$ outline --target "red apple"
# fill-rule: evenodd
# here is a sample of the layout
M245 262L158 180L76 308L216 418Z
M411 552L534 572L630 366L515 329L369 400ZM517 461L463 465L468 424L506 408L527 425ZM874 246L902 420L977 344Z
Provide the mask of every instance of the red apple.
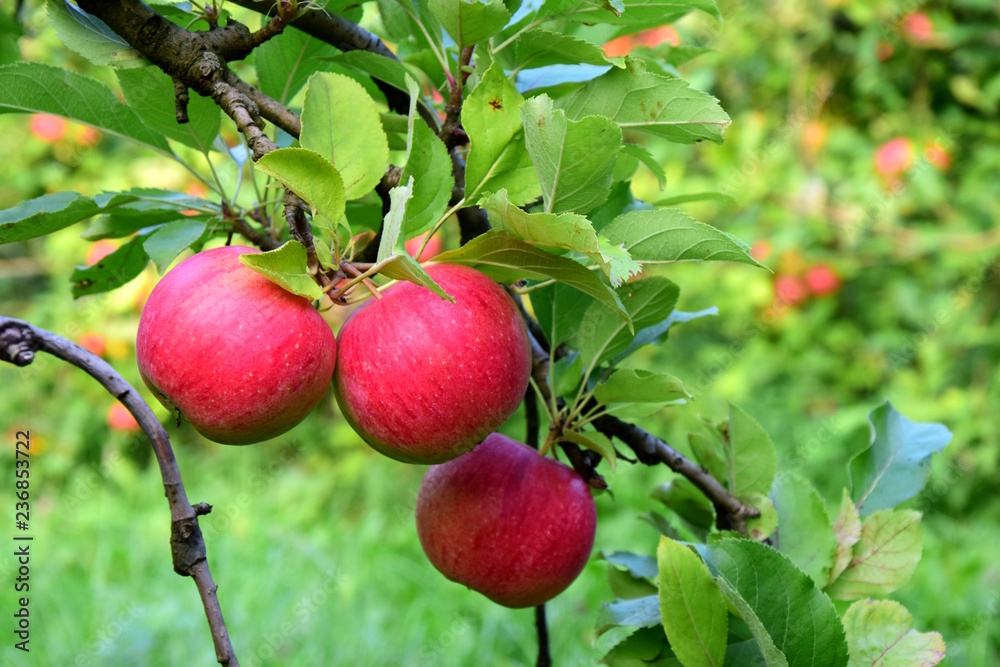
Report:
M273 438L298 424L322 398L331 379L336 361L336 343L331 329L307 299L288 292L240 262L239 255L259 252L248 247L222 247L198 253L175 266L152 291L141 314L136 349L139 371L145 383L168 409L177 409L205 438L225 444L247 444Z
M346 320L338 336L339 358L334 380L340 407L347 420L370 446L389 457L409 463L441 463L466 452L501 425L517 409L527 387L531 358L526 328L514 302L496 282L476 270L461 266L442 264L427 267L428 274L456 300L453 304L423 287L403 281L387 289L379 299L368 300Z
M107 423L111 430L123 432L136 432L142 429L134 417L124 405L116 401L108 411L106 419Z
M540 455L534 449L495 432L473 451L447 463L430 467L422 483L416 506L416 524L420 542L431 563L449 579L468 586L501 605L514 608L537 606L557 596L577 578L588 560L595 538L596 506L590 491L580 476L568 466Z
M424 262L428 261L440 253L443 249L443 243L439 235L432 236L418 258L416 254L420 249L421 245L426 237L426 233L413 238L405 242L405 251L420 262Z
M841 280L835 269L824 263L818 263L808 268L803 279L810 293L815 296L825 296L836 292L841 287Z

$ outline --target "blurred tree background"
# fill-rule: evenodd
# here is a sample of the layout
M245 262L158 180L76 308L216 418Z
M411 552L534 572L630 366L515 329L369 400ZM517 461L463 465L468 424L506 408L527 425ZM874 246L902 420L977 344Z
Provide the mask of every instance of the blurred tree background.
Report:
M661 271L682 286L680 310L719 310L680 329L647 360L684 380L697 401L645 419L642 424L683 450L701 415L722 418L727 400L741 405L768 429L786 466L799 466L833 504L847 480L846 461L869 440L866 413L887 398L914 420L943 422L955 433L953 443L934 462L928 488L909 504L925 513L925 555L913 579L894 595L913 612L918 629L943 633L952 665L1000 665L1000 569L994 556L1000 540L1000 387L994 379L1000 369L1000 228L1000 7L991 0L941 2L844 0L721 1L725 25L696 14L654 35L608 35L608 49L705 50L681 68L692 84L717 96L734 120L723 145L650 145L667 176L664 190L644 165L631 178L631 192L647 201L673 200L699 218L745 240L773 274L729 264L674 265ZM413 527L413 505L423 468L399 465L367 449L339 415L332 395L289 435L246 449L208 444L188 426L168 426L192 500L216 506L203 524L223 607L242 664L519 665L533 662L535 642L531 611L510 612L443 579L423 557ZM194 587L180 585L169 564L167 511L149 449L94 381L69 365L43 358L27 369L0 368L0 425L4 433L0 475L12 480L14 431L32 431L33 544L31 665L178 665L212 650ZM115 241L85 239L79 226L47 237L0 247L0 311L71 338L103 356L138 387L133 340L143 301L159 276L152 264L124 289L71 301L69 274L115 246ZM0 114L0 210L47 192L69 189L88 194L138 185L201 193L202 184L183 168L123 140L56 117ZM615 494L600 496L597 548L652 551L659 533L635 516L657 508L647 491L671 473L623 464L608 479ZM609 598L605 566L596 554L579 580L548 607L557 665L593 664L593 623L601 601ZM0 64L22 58L67 66L118 87L111 69L94 67L62 46L41 3L23 2L23 26L14 21L15 1L0 2ZM378 27L378 5L368 3L361 23ZM199 153L178 148L197 170L208 169ZM523 424L518 416L504 430L523 438ZM0 571L9 582L13 559L1 558ZM4 606L15 593L4 586Z

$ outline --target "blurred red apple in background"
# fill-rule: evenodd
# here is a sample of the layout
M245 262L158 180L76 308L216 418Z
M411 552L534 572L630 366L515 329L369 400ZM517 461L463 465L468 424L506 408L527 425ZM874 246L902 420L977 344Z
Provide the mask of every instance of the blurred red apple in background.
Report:
M888 180L900 175L911 166L913 159L913 147L909 139L902 137L897 137L886 142L877 149L875 157L875 169L884 178Z
M91 266L97 263L107 256L114 252L119 247L119 243L115 240L111 239L101 239L91 244L85 256L85 265Z
M336 344L331 329L307 299L288 292L240 262L239 255L259 252L248 247L222 247L198 253L171 269L148 297L140 319L136 348L139 371L145 383L168 409L176 409L207 439L226 444L250 444L280 435L300 422L322 398L330 382L336 361Z
M950 152L942 145L938 142L932 141L925 145L924 153L927 160L936 168L942 171L946 171L950 168L952 160Z
M934 31L933 23L929 17L922 12L916 11L904 17L901 23L904 35L912 41L919 43L925 43L932 39Z
M91 331L88 331L81 334L77 341L80 346L92 353L100 357L105 357L107 349L107 341L103 334Z
M427 267L428 274L456 301L452 303L418 285L403 281L385 290L380 299L368 300L347 319L338 336L339 353L335 379L337 398L344 416L368 444L386 456L409 463L440 463L468 451L499 426L518 408L526 389L532 361L526 327L514 302L496 282L478 271L464 266L440 264Z
M134 417L124 405L118 402L112 404L107 414L106 421L111 430L125 432L136 432L142 429Z
M774 284L774 291L776 300L781 303L790 307L797 305L805 300L809 294L807 288L802 279L797 276L787 274L776 276Z
M449 579L465 585L501 605L514 608L537 606L557 596L577 578L590 556L596 529L596 506L588 486L573 469L499 433L494 433L473 451L447 463L430 467L422 483L416 506L416 525L421 544L431 564Z
M814 296L823 296L831 294L837 291L840 287L842 283L840 276L837 273L830 265L823 263L817 263L807 269L804 277L805 283L810 293Z
M65 118L50 114L40 113L31 115L30 124L30 128L31 134L41 141L48 143L55 143L61 140L66 136L68 128L68 122Z

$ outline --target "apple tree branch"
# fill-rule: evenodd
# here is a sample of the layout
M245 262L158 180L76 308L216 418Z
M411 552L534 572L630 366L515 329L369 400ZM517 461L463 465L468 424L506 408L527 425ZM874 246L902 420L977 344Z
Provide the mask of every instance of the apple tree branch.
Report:
M138 392L105 361L76 344L49 331L37 328L21 320L0 316L0 360L22 367L32 364L37 352L46 352L83 370L95 379L133 415L151 444L161 475L164 491L171 511L171 533L170 542L174 571L179 575L192 577L197 587L212 635L217 662L225 667L238 667L238 662L228 633L207 559L207 551L197 517L210 512L212 507L202 502L194 506L189 502L168 434Z

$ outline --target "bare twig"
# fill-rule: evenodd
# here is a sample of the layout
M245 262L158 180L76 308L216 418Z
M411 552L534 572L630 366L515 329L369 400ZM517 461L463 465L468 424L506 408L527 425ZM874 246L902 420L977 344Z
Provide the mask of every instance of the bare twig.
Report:
M163 486L171 512L171 532L170 543L174 570L179 575L192 577L198 589L212 635L219 665L239 667L225 623L208 563L206 547L196 516L206 513L211 508L202 502L193 507L187 497L179 469L166 432L140 394L106 362L69 340L20 320L0 316L0 360L24 367L31 363L38 351L46 352L83 370L94 378L130 411L149 440L160 470Z

